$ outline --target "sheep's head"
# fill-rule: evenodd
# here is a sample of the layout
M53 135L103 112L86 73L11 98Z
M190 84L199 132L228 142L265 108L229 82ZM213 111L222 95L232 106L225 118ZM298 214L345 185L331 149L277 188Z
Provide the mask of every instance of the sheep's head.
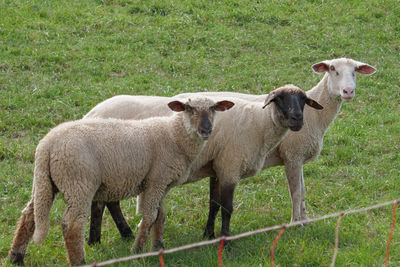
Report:
M341 97L341 99L347 101L353 99L355 95L356 81L356 72L363 74L373 74L376 70L375 68L365 63L359 62L351 59L343 58L338 58L340 59L327 60L313 65L312 67L315 72L320 73L327 72L329 76L328 81L328 89L332 95Z
M216 111L224 111L229 109L234 106L233 102L227 100L216 102L208 98L202 97L196 97L198 98L189 99L185 102L177 101L171 101L168 105L172 111L179 112L184 112L185 126L189 133L192 132L196 132L199 137L205 140L207 140L211 135L214 123L215 115Z
M323 107L314 100L308 98L305 92L299 88L293 85L286 85L269 93L265 101L263 108L264 108L271 103L274 102L276 107L277 115L282 125L287 127L293 131L298 131L302 128L303 124L303 115L304 105L306 104L316 109L323 109Z

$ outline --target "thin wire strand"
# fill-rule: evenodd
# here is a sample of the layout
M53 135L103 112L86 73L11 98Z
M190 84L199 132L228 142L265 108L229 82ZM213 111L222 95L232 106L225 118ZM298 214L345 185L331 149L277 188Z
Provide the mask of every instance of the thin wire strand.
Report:
M163 254L167 254L174 253L180 251L209 245L218 243L224 238L226 241L239 239L245 237L257 234L271 231L281 229L284 227L289 228L301 225L312 223L323 220L331 218L340 216L341 214L345 215L363 212L384 207L389 205L393 205L400 202L400 199L386 202L363 208L339 212L315 218L298 221L287 224L277 225L265 228L247 232L233 236L221 237L214 239L186 245L166 250L163 251ZM141 254L133 255L116 259L112 259L104 262L96 263L96 266L104 266L116 263L147 257L158 256L159 252L158 251ZM85 265L81 267L90 267L94 265Z
M338 251L339 241L339 230L342 217L343 219L344 214L342 213L338 218L337 223L335 235L335 245L334 252L332 260L331 267L334 267Z
M396 209L400 201L399 199L394 205L393 207L393 211L391 227L388 238L386 249L385 266L386 267L388 266L389 256L389 249L392 237L392 236L394 229L396 217Z

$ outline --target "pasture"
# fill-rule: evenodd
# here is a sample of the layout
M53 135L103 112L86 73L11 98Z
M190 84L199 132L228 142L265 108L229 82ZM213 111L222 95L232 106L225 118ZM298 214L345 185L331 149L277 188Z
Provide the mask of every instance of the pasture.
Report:
M9 266L8 255L17 221L31 194L35 148L41 138L53 127L65 121L79 119L97 103L114 95L135 94L170 96L180 93L198 91L231 91L256 94L262 94L287 83L292 83L306 90L311 89L323 76L312 72L311 65L326 59L347 57L367 63L378 69L373 76L358 76L355 100L343 104L341 111L325 136L323 149L319 158L304 167L308 216L314 217L400 198L400 4L396 0L306 1L205 1L176 1L170 0L150 1L128 0L48 1L2 0L0 7L0 265ZM241 181L235 192L231 231L232 235L290 221L291 203L283 166L263 171L255 177ZM339 250L335 266L382 266L392 214L390 207L342 218ZM166 198L165 249L201 241L208 212L208 178L199 182L173 189ZM275 248L275 263L280 266L329 266L333 253L336 218L287 230ZM61 195L57 195L51 214L51 229L45 242L40 247L30 242L25 259L26 266L65 266L67 262L61 227L64 204ZM224 266L268 266L270 262L270 248L277 231L234 241L232 250L223 252ZM87 263L128 256L133 242L123 242L107 211L103 223L101 245L86 246ZM166 266L216 266L218 245L164 256ZM135 215L136 199L121 201L123 211L135 234L141 216ZM397 221L390 250L390 266L400 266L400 227ZM133 262L139 266L158 266L158 257ZM215 229L220 233L219 215ZM132 261L119 266L132 266Z

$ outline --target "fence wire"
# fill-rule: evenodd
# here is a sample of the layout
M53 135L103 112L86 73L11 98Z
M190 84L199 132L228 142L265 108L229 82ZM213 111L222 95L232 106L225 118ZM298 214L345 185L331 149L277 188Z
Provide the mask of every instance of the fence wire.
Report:
M206 246L218 243L222 244L226 241L234 240L262 233L264 233L276 230L281 230L273 242L271 249L271 266L274 266L274 249L277 242L284 233L285 229L301 225L313 223L331 218L338 217L337 225L335 235L335 244L334 253L331 266L334 266L338 250L339 238L339 231L341 219L345 215L359 213L388 206L393 204L393 213L391 226L386 247L385 266L388 264L390 243L395 224L395 219L396 209L400 201L400 199L398 199L362 208L344 211L343 211L323 216L285 224L277 225L243 233L232 236L224 236L211 240L203 241L178 247L165 250L162 249L158 251L128 256L97 263L96 261L92 264L80 266L83 267L105 266L122 262L149 257L158 256L160 260L160 265L164 267L164 262L163 255L185 250ZM219 267L222 263L221 245L219 251Z

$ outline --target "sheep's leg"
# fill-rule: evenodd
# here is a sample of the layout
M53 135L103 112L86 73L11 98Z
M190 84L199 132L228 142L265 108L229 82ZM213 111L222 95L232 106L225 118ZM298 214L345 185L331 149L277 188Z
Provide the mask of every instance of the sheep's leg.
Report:
M151 229L151 234L152 248L155 249L159 249L164 247L163 242L164 223L165 221L165 209L163 201L161 201L156 220L154 224Z
M107 202L106 205L109 210L112 217L120 233L121 237L127 240L130 240L134 238L134 236L132 232L130 227L126 221L122 213L120 206L120 201L115 201L117 202Z
M79 196L75 195L73 197L69 197L65 195L63 196L70 201L66 200L67 204L65 212L63 218L62 223L62 227L65 244L67 250L68 258L70 265L80 265L85 263L84 236L84 225L87 219L88 214L91 203L91 197L88 198L87 194L83 194Z
M96 243L100 243L101 239L101 228L103 213L104 213L105 203L100 201L93 201L91 207L90 228L89 233L89 237L87 242L89 246L90 245Z
M12 263L20 265L23 265L23 261L26 251L28 245L33 235L35 227L34 220L34 212L33 197L29 202L26 207L22 212L22 214L19 220L17 230L16 230L12 245L8 255L11 262Z
M305 201L305 186L304 179L303 170L301 170L301 203L300 212L301 220L305 220L308 219L306 208Z
M229 183L231 184L226 184L222 186L221 187L221 212L222 218L221 235L224 236L229 236L230 232L230 220L233 210L233 199L234 191L236 184L235 184Z
M150 228L152 227L157 218L159 208L164 197L167 191L166 185L159 185L159 181L154 183L148 183L146 186L146 190L141 194L141 198L139 210L142 216L142 218L134 245L133 252L139 252L143 250L149 235Z
M219 190L219 186L218 179L214 177L210 177L210 196L209 209L209 213L207 223L204 232L203 237L211 239L215 238L214 227L215 229L215 220L221 204L221 198Z
M285 170L288 183L292 201L292 213L291 222L297 221L301 220L301 213L302 191L302 183L301 179L302 173L302 165L296 164L285 164Z

